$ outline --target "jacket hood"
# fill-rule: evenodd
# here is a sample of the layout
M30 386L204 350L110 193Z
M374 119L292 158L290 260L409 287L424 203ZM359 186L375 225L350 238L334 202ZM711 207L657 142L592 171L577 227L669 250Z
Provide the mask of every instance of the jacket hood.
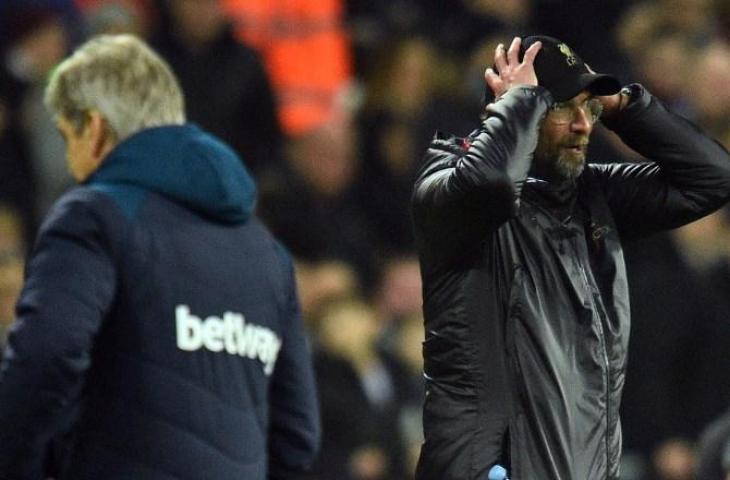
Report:
M247 222L254 210L256 191L255 183L239 157L221 141L192 124L149 128L137 133L118 144L104 160L99 168L87 181L88 185L103 184L120 184L132 186L161 194L201 214L221 222L234 224Z

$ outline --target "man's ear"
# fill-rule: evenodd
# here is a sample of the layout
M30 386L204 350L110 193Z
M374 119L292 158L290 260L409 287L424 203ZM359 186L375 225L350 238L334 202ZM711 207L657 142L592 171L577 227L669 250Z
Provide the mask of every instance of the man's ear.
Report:
M87 134L90 136L93 157L100 162L111 150L114 145L114 140L109 129L106 121L99 111L93 111L89 112L89 121Z

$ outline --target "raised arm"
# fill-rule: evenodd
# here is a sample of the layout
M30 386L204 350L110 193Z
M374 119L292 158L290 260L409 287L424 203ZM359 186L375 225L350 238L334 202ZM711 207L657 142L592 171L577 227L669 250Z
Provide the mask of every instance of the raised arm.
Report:
M521 63L518 58L521 40L516 37L506 52L501 43L495 51L494 62L496 71L488 67L483 78L494 95L495 101L486 107L486 117L481 126L466 139L436 137L431 144L415 184L413 195L413 214L417 232L428 233L429 238L436 241L441 237L448 242L470 239L478 240L477 230L495 228L514 214L522 185L532 164L532 154L537 144L539 124L552 100L549 92L538 85L533 63L541 45L539 41L528 48Z
M646 163L592 166L594 172L606 194L620 232L626 238L677 227L703 217L725 204L730 197L730 156L725 148L707 136L693 123L667 110L659 101L640 86L632 85L632 101L618 114L606 121L607 126L617 133L626 144L650 160Z
M538 140L539 124L550 102L549 93L541 87L523 87L511 88L502 98L487 108L488 116L479 129L461 143L455 139L435 138L426 154L425 161L416 181L413 198L414 214L417 222L427 228L433 226L443 227L450 224L465 225L475 221L495 227L512 216L523 183L532 164L532 155Z
M485 82L494 94L496 101L487 106L485 119L480 128L464 141L436 137L427 151L424 164L416 180L413 197L413 212L417 231L429 232L429 236L433 241L443 234L450 241L460 238L478 240L477 230L495 228L514 214L521 187L531 166L533 153L539 136L539 124L552 100L548 91L537 84L533 63L541 45L539 41L526 50L522 63L517 58L521 39L516 38L506 53L502 44L496 48L495 61L496 72L490 68L485 72Z

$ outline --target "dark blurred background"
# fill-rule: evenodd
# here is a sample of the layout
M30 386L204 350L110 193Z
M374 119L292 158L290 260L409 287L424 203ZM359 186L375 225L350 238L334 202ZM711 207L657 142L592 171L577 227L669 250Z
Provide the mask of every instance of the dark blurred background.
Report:
M596 70L614 73L625 83L640 81L674 111L697 122L721 143L730 146L730 3L726 0L173 0L0 0L0 340L13 320L13 308L22 280L23 264L39 224L52 202L72 184L65 170L64 146L41 102L48 73L78 44L96 33L133 32L148 40L172 65L186 94L188 118L232 144L259 182L258 213L295 256L301 300L315 358L324 423L324 446L317 476L319 480L398 480L411 478L422 438L420 412L423 394L421 288L409 217L409 198L413 176L431 136L437 129L464 136L478 126L484 69L491 64L495 45L521 35L540 33L562 38ZM699 433L730 406L730 218L727 209L684 228L626 246L633 315L629 366L622 408L625 480L681 480L693 478ZM589 158L598 163L641 160L599 125L594 135Z

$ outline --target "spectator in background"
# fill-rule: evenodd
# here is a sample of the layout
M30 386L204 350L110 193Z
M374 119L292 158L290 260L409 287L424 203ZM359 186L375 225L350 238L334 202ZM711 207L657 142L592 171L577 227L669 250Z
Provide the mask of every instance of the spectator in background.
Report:
M322 416L323 440L319 470L321 480L400 480L405 478L404 447L399 426L399 389L405 387L398 372L402 371L395 358L378 348L377 342L381 326L374 309L358 298L340 298L327 302L320 311L315 324L316 340L315 368L319 387Z
M410 478L414 475L419 452L423 442L422 415L424 388L422 345L423 340L422 287L419 264L416 255L389 258L385 260L375 292L373 305L381 326L378 341L378 346L384 354L393 359L391 371L395 379L399 406L398 411L398 429L404 443L404 462Z
M370 77L366 79L369 93L365 107L365 114L375 115L385 112L391 112L392 116L400 118L412 123L416 122L430 100L439 90L444 82L443 76L451 74L444 71L443 59L430 41L425 37L405 37L394 44L388 45L380 54L379 62L373 70L369 72Z
M422 313L418 312L401 318L395 328L385 331L387 352L396 360L392 362L399 400L398 429L404 443L404 460L409 479L414 477L420 450L424 440L422 421L423 396L425 389L425 381L423 373L423 364L422 347L424 338Z
M694 62L687 59L696 60L698 51L685 37L674 32L662 32L649 38L652 45L651 53L644 49L629 50L636 74L645 82L648 87L656 90L659 98L674 110L686 117L691 117L694 113L689 99L689 95L687 78L693 78L695 73L693 68ZM634 39L625 39L623 42L627 47L633 43ZM675 72L675 75L668 75L667 72Z
M689 97L694 89L693 85L697 79L695 67L699 56L704 48L713 41L717 29L712 0L654 0L639 2L623 10L616 28L615 43L630 61L636 75L664 102L678 113L689 118L693 117L694 113ZM651 49L644 48L648 44L652 45Z
M370 282L372 257L371 226L365 226L360 206L355 205L351 193L356 167L353 118L358 102L353 88L352 55L349 39L343 23L345 0L223 0L224 7L233 20L236 36L260 52L273 86L280 121L287 145L287 163L269 179L262 179L261 211L264 219L298 258L308 261L328 259L344 260L353 263L365 283Z
M317 314L324 305L337 298L353 297L361 294L356 272L351 265L341 261L334 261L326 260L310 262L301 260L296 262L296 277L302 313L305 323L310 329L313 327Z
M482 37L466 55L464 59L462 68L451 86L445 86L439 90L437 94L426 107L419 135L423 144L427 142L435 131L452 131L466 134L471 130L475 118L479 118L481 111L479 105L484 97L483 72L484 66L493 61L493 52L500 40L512 36L505 31L495 34Z
M389 359L389 369L394 380L398 405L397 428L403 442L403 462L409 478L413 478L420 448L423 442L422 415L424 388L422 345L423 339L422 286L418 261L415 255L387 258L383 263L373 298L372 307L376 313L380 329L377 340L378 348L384 358Z
M623 13L612 18L620 20L621 25L617 30L617 38L619 46L626 52L645 50L647 40L654 39L669 34L678 35L695 48L705 46L718 32L718 25L712 0L645 0L632 4L624 4L622 10L616 13Z
M148 38L156 18L153 0L75 0L75 4L83 13L89 35L131 33L143 38Z
M730 137L730 88L730 44L724 41L715 40L691 56L691 71L688 72L690 81L688 90L693 106L696 121L712 135L720 141L724 141ZM683 56L683 62L688 57Z
M384 249L390 254L412 252L414 248L411 219L408 206L421 147L419 143L424 113L443 83L440 76L446 69L433 45L423 37L410 37L386 48L381 54L380 63L375 65L366 81L368 94L360 122L361 139L360 146L362 160L357 182L358 201L365 211Z
M2 160L0 185L7 200L16 204L28 222L29 231L35 230L36 220L42 218L52 203L73 183L64 165L64 147L61 139L43 107L42 97L48 72L65 56L73 41L71 25L76 18L76 11L70 0L8 0L0 4L0 35L2 42L0 49L0 113L5 119L0 130L0 153Z
M306 136L290 143L285 163L280 169L270 171L261 178L259 212L266 223L291 251L297 260L306 262L341 261L353 266L357 274L357 283L367 290L372 285L376 277L377 261L380 251L379 238L355 190L355 184L359 161L354 148L354 130L348 125L348 141L319 142L320 137Z
M509 29L511 35L521 32L531 17L531 0L462 0L447 2L436 0L348 0L347 20L355 51L356 71L360 77L377 69L377 62L372 62L378 52L386 50L403 39L418 37L427 37L438 50L452 60L463 61L466 53L473 50L482 39L504 29Z
M387 258L383 263L375 295L374 304L379 316L387 325L397 323L402 319L421 312L422 304L422 285L417 257L414 254Z
M329 263L298 265L297 272L303 281L300 288L303 310L310 303L307 298L318 298L316 305L311 305L309 327L316 334L318 378L321 391L325 444L321 461L325 479L376 478L402 479L412 477L418 452L423 439L421 420L423 385L421 346L422 339L421 286L418 264L414 256L386 259L377 283L372 303L359 300L361 292L356 288L343 289L342 285L352 285L345 264ZM380 376L387 401L373 398L372 383ZM393 437L383 446L383 439L388 436ZM390 464L398 466L399 475ZM334 283L339 279L340 288ZM343 423L344 415L349 419Z
M6 337L9 329L15 318L15 305L19 296L23 281L24 260L26 252L24 237L25 232L22 220L17 210L0 203L0 355L4 349Z
M35 226L34 191L34 184L32 166L28 156L26 140L20 127L19 117L20 111L19 106L22 96L15 81L1 65L0 68L0 202L10 205L17 210L28 223L28 238L32 238L30 229Z
M445 31L441 34L440 43L448 53L455 54L473 51L486 36L492 36L502 32L506 33L505 37L510 37L524 32L532 18L535 0L459 0L452 8L460 13L451 16L445 26Z
M338 122L350 113L341 110L346 106L341 100L352 80L350 45L344 27L344 0L223 0L224 7L233 20L237 37L261 52L266 67L271 79L278 102L279 114L284 133L290 138L311 134L325 126L336 129Z
M186 111L189 119L215 134L231 145L257 177L262 170L273 168L281 163L283 153L282 138L269 79L257 53L237 40L234 36L230 21L222 7L221 0L161 0L160 5L161 21L157 30L153 33L151 42L170 64L178 77L186 97Z
M346 20L350 33L355 55L355 65L358 76L365 76L378 70L378 55L404 39L416 37L427 37L435 42L447 29L446 24L454 11L460 11L458 2L443 2L439 0L347 0Z

